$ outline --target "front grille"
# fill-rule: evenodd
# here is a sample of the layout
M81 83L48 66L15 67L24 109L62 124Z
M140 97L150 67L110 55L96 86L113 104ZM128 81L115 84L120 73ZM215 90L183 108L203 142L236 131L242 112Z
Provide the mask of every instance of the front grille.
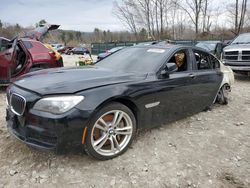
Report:
M238 55L240 53L237 51L232 51L228 52L225 52L225 55Z
M11 93L10 99L10 103L11 109L15 114L20 116L21 114L22 116L25 110L26 105L26 101L25 98L17 94L13 93L12 95Z
M242 51L242 60L245 61L249 61L250 59L250 51Z
M238 60L239 52L237 51L232 51L228 52L225 52L224 59L226 60L233 61Z
M242 51L242 55L250 55L250 51Z

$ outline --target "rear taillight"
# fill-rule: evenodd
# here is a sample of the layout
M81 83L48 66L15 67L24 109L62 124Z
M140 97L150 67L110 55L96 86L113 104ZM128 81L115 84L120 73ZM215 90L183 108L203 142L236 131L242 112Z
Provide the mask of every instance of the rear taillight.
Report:
M54 59L56 59L56 55L55 52L51 51L49 51L49 55Z

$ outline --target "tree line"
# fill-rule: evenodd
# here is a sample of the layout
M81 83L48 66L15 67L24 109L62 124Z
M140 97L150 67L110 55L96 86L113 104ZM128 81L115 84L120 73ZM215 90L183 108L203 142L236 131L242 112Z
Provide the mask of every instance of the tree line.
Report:
M76 46L83 43L87 44L94 43L113 42L136 41L159 40L164 40L169 39L173 40L180 39L228 39L232 38L240 33L250 31L250 14L248 0L229 0L225 1L207 0L123 0L119 1L115 1L113 7L113 13L124 25L128 29L125 31L116 31L118 32L96 28L91 32L86 32L70 30L63 30L59 29L51 32L44 38L44 42L58 42L70 46ZM43 19L29 27L23 27L17 23L18 24L12 24L6 23L0 20L0 36L5 37L10 39L18 35L23 36L29 31L40 25L48 23Z
M225 2L213 0L124 0L114 2L114 14L127 28L137 39L141 31L146 31L148 38L157 40L166 38L167 37L174 39L187 38L199 38L205 35L217 33L220 34L226 30L230 31L229 35L237 35L244 31L244 27L249 21L249 8L247 0L233 0Z

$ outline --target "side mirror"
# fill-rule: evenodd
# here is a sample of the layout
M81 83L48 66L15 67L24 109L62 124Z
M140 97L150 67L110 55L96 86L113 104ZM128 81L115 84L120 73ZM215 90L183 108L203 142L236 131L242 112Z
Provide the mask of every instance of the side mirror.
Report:
M178 69L177 65L175 64L177 63L167 63L165 68L162 70L161 70L160 74L161 76L159 77L164 78L168 78L170 73L176 72Z
M177 65L176 64L176 63L169 62L171 63L167 63L166 66L168 73L172 73L177 71L178 69Z

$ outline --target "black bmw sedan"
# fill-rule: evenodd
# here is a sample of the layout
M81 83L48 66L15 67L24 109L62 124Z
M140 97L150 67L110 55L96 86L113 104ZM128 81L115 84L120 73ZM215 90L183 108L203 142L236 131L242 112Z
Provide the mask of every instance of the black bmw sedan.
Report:
M81 144L84 149L90 156L102 160L111 159L125 152L132 142L138 130L155 127L168 122L174 121L199 112L207 108L213 103L220 88L223 76L219 68L220 63L213 55L199 48L173 45L169 45L165 47L149 46L137 46L124 49L104 59L92 66L44 70L28 74L12 84L7 90L7 113L6 117L8 129L18 139L29 145L41 148L57 150L73 144Z

